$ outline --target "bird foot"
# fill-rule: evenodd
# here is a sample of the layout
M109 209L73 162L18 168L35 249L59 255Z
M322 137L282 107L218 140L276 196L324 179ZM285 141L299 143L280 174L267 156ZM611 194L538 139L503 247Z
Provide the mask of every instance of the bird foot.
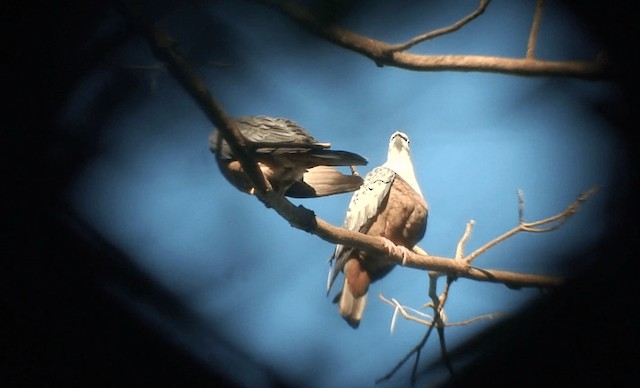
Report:
M411 252L408 248L400 245L397 245L390 240L382 236L383 244L387 249L390 256L402 256L402 265L405 266L406 264L407 258Z

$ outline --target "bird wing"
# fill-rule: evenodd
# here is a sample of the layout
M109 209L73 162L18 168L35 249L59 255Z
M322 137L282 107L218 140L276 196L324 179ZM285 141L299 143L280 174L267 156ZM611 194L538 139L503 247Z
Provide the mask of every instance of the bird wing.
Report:
M367 165L366 159L356 154L347 151L329 150L331 144L319 142L303 128L293 121L285 118L275 118L267 116L242 116L232 119L240 132L248 141L247 147L258 155L271 155L275 156L282 155L296 155L307 158L313 157L313 164L332 165ZM218 158L225 160L230 160L235 158L233 151L217 130L210 136L209 143L211 150L216 153Z
M275 118L267 116L240 116L232 119L240 132L248 140L248 147L253 151L259 154L286 154L300 152L307 152L311 150L324 150L330 147L330 143L320 143L303 128L291 120L283 118ZM230 147L217 130L212 133L209 141L211 150L221 159L232 159L236 157Z
M287 190L285 196L296 198L312 198L356 191L363 184L363 178L357 175L347 175L342 173L333 167L321 165L309 169L305 172L301 181L294 182Z
M264 116L243 116L232 119L235 125L245 139L248 150L260 164L264 174L275 189L290 197L307 198L337 194L357 190L362 181L359 177L345 175L332 168L312 170L318 166L347 166L366 165L367 161L364 157L348 151L330 150L330 143L320 143L303 128L289 119ZM209 145L224 176L235 186L244 192L252 192L251 182L237 161L237 157L227 142L217 129L209 137Z
M234 119L240 130L245 137L252 142L269 144L273 143L306 145L312 145L324 148L328 148L330 144L324 143L320 143L303 128L294 121L284 118L277 118L266 116L242 116Z
M390 189L396 177L396 173L392 170L386 167L381 166L376 168L368 174L367 174L361 187L353 195L349 204L343 225L345 229L361 232L366 232L378 214L382 203L387 198ZM349 255L351 248L338 244L330 261L334 263L333 267L330 272L327 284L327 291L329 291L335 279L344 266L345 262Z

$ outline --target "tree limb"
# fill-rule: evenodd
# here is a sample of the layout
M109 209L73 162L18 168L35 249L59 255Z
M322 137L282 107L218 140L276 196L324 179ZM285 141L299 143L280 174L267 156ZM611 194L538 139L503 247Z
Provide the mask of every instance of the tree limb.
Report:
M563 225L570 217L574 215L582 203L586 201L597 191L597 187L594 186L584 193L579 195L575 202L571 204L563 211L553 216L541 220L530 222L524 222L523 218L524 208L524 202L522 190L518 190L519 207L518 205L519 223L517 226L479 248L463 259L470 263L481 254L485 252L489 249L516 234L520 232L543 233L552 231ZM551 226L545 227L540 226L551 224Z
M249 176L254 186L262 193L271 191L271 186L260 170L253 155L248 150L247 143L233 122L229 120L221 106L213 98L201 77L182 55L175 40L165 31L144 18L133 6L123 0L114 2L118 10L132 28L142 34L147 40L155 57L160 60L171 74L192 97L212 123L216 126L237 156L244 170Z
M491 0L481 0L478 8L470 14L452 25L434 30L415 37L405 43L393 45L390 46L391 50L395 52L407 50L415 45L427 40L429 40L458 30L482 14Z
M534 16L527 45L526 58L530 59L534 59L535 50L537 39L537 35L539 30L541 19L542 9L544 5L544 0L536 0L536 7L534 12Z
M274 7L301 26L320 37L342 47L361 54L371 59L379 66L391 66L416 71L459 71L466 72L475 71L530 76L560 76L587 79L605 79L610 75L605 61L600 57L590 61L551 61L537 60L532 57L516 58L489 56L461 55L423 55L410 53L405 50L421 42L456 30L480 15L488 2L483 0L477 10L451 26L435 30L416 37L405 43L394 45L359 34L333 24L327 24L317 18L306 8L291 0L254 0Z

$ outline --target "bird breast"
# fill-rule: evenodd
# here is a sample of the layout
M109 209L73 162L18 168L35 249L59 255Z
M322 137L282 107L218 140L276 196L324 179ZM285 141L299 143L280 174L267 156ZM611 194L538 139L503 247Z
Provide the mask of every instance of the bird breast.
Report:
M378 214L372 222L367 233L368 235L385 237L395 244L411 249L422 239L426 231L428 212L428 205L422 196L417 193L400 177L396 175L386 199L381 203ZM361 263L365 270L371 274L371 281L374 281L385 275L396 265L383 255L373 255L360 250L359 254Z

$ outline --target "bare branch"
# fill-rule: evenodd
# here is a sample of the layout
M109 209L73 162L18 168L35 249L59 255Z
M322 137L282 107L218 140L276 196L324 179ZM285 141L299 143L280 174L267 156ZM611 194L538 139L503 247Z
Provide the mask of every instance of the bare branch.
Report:
M540 26L541 19L542 9L544 5L544 0L537 0L532 24L529 37L526 54L526 59L534 59L534 55L536 46L537 36Z
M388 299L381 294L378 295L380 299L394 308L394 317L396 310L403 317L409 321L415 322L427 326L431 325L433 321L433 317L414 308L400 304L395 298ZM467 320L455 322L445 322L444 327L467 326L479 321L497 318L506 315L501 312L485 314L476 316Z
M394 299L390 301L380 295L381 299L395 308L390 329L394 329L398 312L408 320L428 326L427 331L421 341L409 351L407 355L388 373L377 381L389 380L399 369L407 361L415 354L411 377L412 385L416 381L419 362L421 353L434 327L438 331L441 358L444 364L453 376L453 366L447 352L444 329L446 327L466 325L485 319L491 319L501 315L501 313L485 314L459 323L447 323L444 307L448 298L450 288L457 274L447 273L447 281L441 295L437 295L437 280L446 273L435 271L429 271L429 296L431 301L424 306L432 308L434 312L433 318L412 308L403 306ZM522 190L518 190L518 203L519 225L476 251L476 255L493 246L520 231L532 231L541 232L553 230L560 226L572 215L577 211L578 207L596 191L595 186L585 193L580 195L566 210L554 216L538 221L527 223L523 221L524 207L524 195ZM499 277L506 286L518 288L525 284L541 286L544 282L549 286L558 284L562 281L557 278L542 276L507 273L500 271L479 269L470 267L463 277L483 277L488 281L493 281ZM469 258L463 258L464 247L469 238L475 222L471 220L467 224L463 235L457 245L454 262L461 262L470 263ZM551 227L539 228L540 225L544 225L555 222ZM414 252L421 252L421 248L414 248ZM407 310L413 311L416 315L410 314ZM403 256L403 263L407 258Z
M437 294L437 281L441 274L433 271L429 273L429 295L432 300L422 308L429 307L435 312L433 317L429 315L410 307L401 305L397 300L393 299L389 300L380 294L379 298L386 303L394 307L394 312L392 316L391 328L391 332L393 332L397 318L398 312L406 319L429 327L421 341L409 351L409 352L390 372L376 381L379 382L390 379L399 369L414 353L416 356L412 369L411 380L413 386L417 378L417 371L420 355L434 327L438 331L441 359L452 375L454 374L453 366L447 352L444 331L445 327L469 325L478 321L488 319L492 319L502 315L502 313L494 313L477 316L465 321L452 323L448 323L444 310L444 306L448 298L450 287L455 279L448 275L447 282L440 297ZM466 236L470 230L471 221L467 226L467 230L465 233ZM412 311L415 315L410 314L407 310Z
M404 43L392 45L390 47L390 51L394 52L406 50L420 43L458 30L482 14L491 0L480 0L479 7L473 12L452 25L434 30L415 37Z
M262 192L272 191L270 185L263 175L251 153L247 151L246 141L233 122L228 119L222 108L213 98L201 77L186 60L179 50L176 42L165 31L146 20L143 16L124 1L115 1L116 5L123 16L132 28L138 31L147 39L154 55L161 61L172 75L192 97L211 121L220 131L238 158L244 170L250 178L255 187Z
M380 299L394 308L394 317L396 312L409 321L413 321L422 325L428 326L432 324L433 320L432 316L409 306L402 305L395 298L388 299L381 294L378 295ZM454 322L445 322L444 327L467 326L479 321L497 318L506 315L501 312L485 314L476 316L467 320Z
M497 313L492 313L480 315L464 321L456 322L451 322L446 324L447 327L460 326L466 326L474 323L479 321L497 318L498 317L504 316L506 314L499 312L495 312Z
M587 201L599 189L596 186L592 187L586 192L578 196L575 202L568 206L566 210L559 214L542 220L522 223L525 230L529 232L546 232L550 229L540 228L535 228L541 225L557 222L557 224L552 227L555 229L563 224L572 216L576 213L581 204Z
M456 250L455 257L455 259L462 259L464 255L464 248L471 234L472 229L475 224L475 220L470 220L466 225L465 231L463 235L458 243Z
M394 307L395 311L399 312L405 319L419 323L426 326L431 325L433 321L433 317L427 314L421 312L410 307L401 305L397 300L393 299L389 299L385 298L382 294L379 294L379 298L384 302ZM426 318L430 318L428 320L409 314L406 310L411 310L415 314L420 315ZM394 311L394 316L396 315Z
M412 41L398 45L393 45L351 31L336 25L325 23L317 18L306 8L290 0L253 0L271 5L306 29L326 40L342 47L361 54L371 59L379 66L391 66L416 71L460 71L467 72L472 71L531 76L557 76L572 77L584 79L606 79L609 75L608 69L604 60L598 57L590 61L546 61L529 58L513 58L490 56L456 55L420 55L398 50L403 45L413 46ZM420 39L429 33L413 39Z
M444 332L444 328L446 321L446 315L444 311L444 307L448 298L450 288L454 278L448 275L442 294L438 297L437 292L437 284L438 276L430 273L429 278L430 282L429 295L431 297L433 305L434 315L433 325L435 325L438 332L441 356L443 362L452 376L454 372L453 366L446 350L446 344ZM418 360L416 357L416 364L412 373L412 381L415 381L417 374L417 366Z
M489 249L516 234L523 231L527 232L540 233L549 232L558 228L564 224L568 219L576 213L581 204L587 200L597 191L597 187L594 186L584 193L578 196L578 198L563 211L553 216L538 221L530 222L525 222L522 220L524 208L524 202L522 190L518 190L519 210L519 225L508 231L502 235L489 242L469 255L463 260L470 263L481 254L485 252ZM544 228L539 227L548 224L552 224L551 226Z
M516 273L508 271L470 267L466 273L457 276L474 280L504 284L511 288L530 287L539 287L546 288L558 286L565 281L562 277L543 275Z
M427 331L419 343L410 350L407 355L400 360L392 370L382 377L376 380L376 383L388 380L415 354L415 357L412 369L411 378L412 386L416 381L418 367L422 350L426 344L434 328L438 331L441 357L451 374L453 374L453 367L446 350L446 345L444 333L444 329L446 325L446 316L444 312L444 306L447 300L450 286L454 279L449 276L441 296L437 296L437 281L440 275L438 272L429 272L429 295L432 301L425 306L430 307L434 310L434 315L430 321L422 319L407 313L406 308L399 303L394 298L390 301L379 294L380 299L395 307L392 322L393 326L398 311L408 320L417 322L428 326ZM420 316L430 317L426 314L418 312ZM416 311L415 309L410 308L411 310Z
M386 374L375 381L376 384L389 380L415 353L416 355L416 360L414 363L412 374L412 383L414 382L418 363L420 354L422 349L426 343L435 325L431 324L428 324L429 328L427 330L421 341L413 348L398 362L394 368ZM381 299L386 302L397 308L398 304L397 305L387 300L381 295L380 296ZM402 306L400 306L401 314L403 311ZM406 319L414 320L410 318Z
M467 260L454 260L450 258L427 255L420 255L407 250L399 251L387 257L401 265L404 261L406 266L413 268L451 274L451 276L504 284L513 287L549 287L556 286L562 283L562 278L550 276L517 273L499 270L475 268L470 266ZM287 199L269 191L266 195L258 194L258 198L271 207L294 227L316 235L326 241L336 244L340 244L382 255L389 255L388 243L384 239L333 226L302 206L295 206Z
M470 254L464 259L470 263L472 261L480 255L496 245L502 242L516 234L522 230L520 223L519 225L501 235Z
M429 290L429 295L431 299L431 307L433 308L436 319L434 319L437 325L442 326L446 323L446 316L444 312L444 305L448 298L449 289L451 285L452 281L449 277L442 292L441 296L437 296L437 286L438 274L430 273L429 276L430 283Z
M429 273L429 294L431 301L422 308L429 307L433 309L434 313L432 317L413 308L401 305L397 300L393 299L389 300L380 294L379 296L381 300L394 307L394 312L392 317L391 330L393 331L398 313L400 313L405 319L419 323L428 327L427 331L420 342L410 350L408 354L389 372L377 381L378 382L390 379L405 362L409 360L412 355L416 354L411 374L411 379L412 385L416 382L417 376L417 370L421 353L434 327L438 331L441 359L452 376L454 373L453 365L449 357L446 347L445 335L444 331L445 327L469 325L481 320L490 319L503 315L502 313L494 313L477 316L465 321L452 323L447 322L446 314L444 312L444 306L448 298L450 287L455 279L451 276L447 276L447 281L441 295L437 296L437 282L441 274L433 271ZM470 222L467 226L467 233L470 229ZM412 311L415 315L410 314L407 310Z

